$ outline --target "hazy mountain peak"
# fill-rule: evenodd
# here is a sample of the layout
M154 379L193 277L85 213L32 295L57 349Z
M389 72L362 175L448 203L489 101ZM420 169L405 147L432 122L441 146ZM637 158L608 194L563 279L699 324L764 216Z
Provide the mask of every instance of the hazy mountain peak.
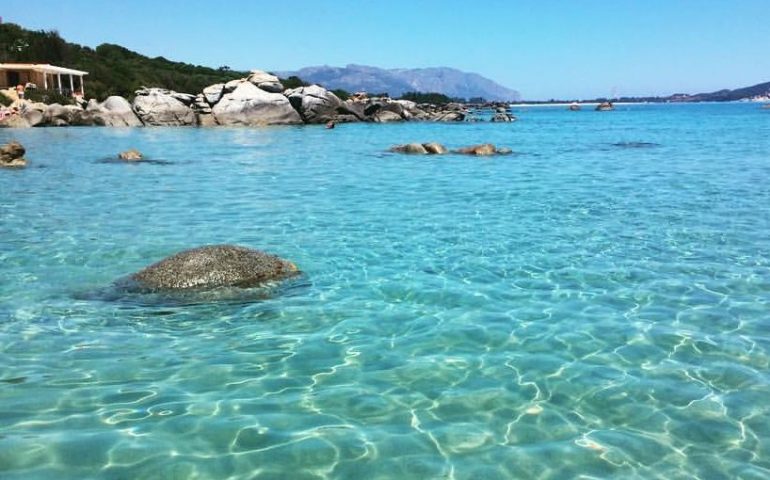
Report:
M405 68L384 69L372 66L352 64L342 67L337 67L325 65L308 67L292 72L278 72L282 77L295 75L306 81L320 84L327 88L334 89L340 88L351 92L362 91L373 93L387 92L391 97L397 97L408 91L433 92L442 93L451 97L471 98L480 97L494 101L517 100L521 97L516 90L510 89L478 74L460 71L458 69L447 67Z

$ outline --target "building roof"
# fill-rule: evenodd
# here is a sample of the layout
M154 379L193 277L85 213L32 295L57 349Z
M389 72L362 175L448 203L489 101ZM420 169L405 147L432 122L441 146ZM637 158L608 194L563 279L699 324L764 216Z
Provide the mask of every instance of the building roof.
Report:
M84 75L88 75L88 72L45 64L15 63L0 63L0 71L7 70L31 70L48 74L55 74L76 75L80 76Z

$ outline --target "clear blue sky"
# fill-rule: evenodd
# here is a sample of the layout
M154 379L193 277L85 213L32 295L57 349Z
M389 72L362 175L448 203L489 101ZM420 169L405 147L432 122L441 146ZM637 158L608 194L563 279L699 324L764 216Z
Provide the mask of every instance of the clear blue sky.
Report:
M32 2L2 2L2 19L33 29L57 29L66 40L94 47L103 42L116 43L143 54L214 67L227 65L237 69L292 70L311 65L344 65L354 63L388 68L446 66L476 72L517 90L527 99L584 98L613 95L650 95L699 92L747 86L770 80L770 0L475 0L450 0L272 1L56 0L39 0Z

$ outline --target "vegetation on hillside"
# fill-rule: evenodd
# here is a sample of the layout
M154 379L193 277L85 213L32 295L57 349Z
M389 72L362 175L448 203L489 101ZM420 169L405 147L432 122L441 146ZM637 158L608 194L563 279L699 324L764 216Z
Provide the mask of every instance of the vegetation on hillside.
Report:
M464 99L455 99L441 93L429 92L405 92L399 99L412 101L419 104L423 103L440 105L455 102L464 102Z
M111 95L118 95L128 98L133 97L134 91L143 86L166 88L185 93L200 93L206 86L247 76L249 72L233 71L228 67L212 68L170 61L162 57L150 58L113 44L103 44L94 49L67 42L55 31L31 31L14 24L0 24L0 62L46 63L90 72L85 79L86 95L101 100Z

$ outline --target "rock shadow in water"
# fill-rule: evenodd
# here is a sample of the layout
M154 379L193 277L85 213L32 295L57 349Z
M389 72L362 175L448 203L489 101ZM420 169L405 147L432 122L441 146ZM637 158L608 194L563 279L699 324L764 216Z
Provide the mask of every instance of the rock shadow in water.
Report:
M653 142L631 141L629 142L622 142L612 143L611 146L619 148L629 149L633 149L654 148L661 146L661 145Z
M224 287L205 289L156 290L141 288L134 282L127 277L119 280L108 286L88 291L75 293L73 297L77 300L117 303L130 307L180 307L212 304L227 305L245 305L253 303L268 301L274 298L300 295L311 285L305 274L286 280L267 283L261 286L252 288Z
M106 157L99 159L95 160L94 163L101 164L111 164L134 165L148 164L159 165L173 165L174 162L158 159L154 159L144 158L140 160L132 161L125 160L114 157Z

